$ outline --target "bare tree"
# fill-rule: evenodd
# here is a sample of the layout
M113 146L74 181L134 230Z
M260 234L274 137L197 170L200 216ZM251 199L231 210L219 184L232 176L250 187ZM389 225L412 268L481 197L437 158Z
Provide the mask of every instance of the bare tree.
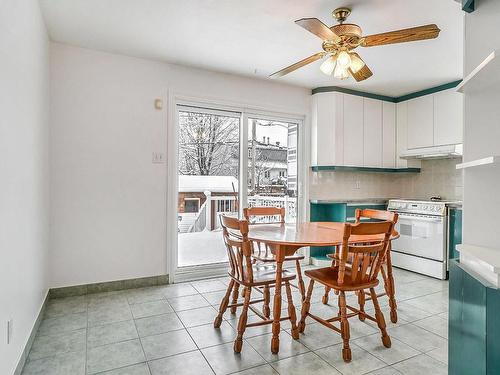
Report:
M237 172L231 162L232 155L234 155L234 148L238 149L239 139L239 119L211 114L191 112L180 112L179 123L179 173L190 175L237 175Z

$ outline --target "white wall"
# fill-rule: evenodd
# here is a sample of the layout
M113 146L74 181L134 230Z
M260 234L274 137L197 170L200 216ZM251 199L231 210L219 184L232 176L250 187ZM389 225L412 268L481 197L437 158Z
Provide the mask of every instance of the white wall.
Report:
M51 286L55 287L165 274L167 273L166 245L166 186L175 182L166 180L166 164L151 164L152 151L166 152L167 127L175 125L168 123L167 102L170 93L264 107L277 111L310 114L310 90L276 83L217 73L57 44L51 44L51 142L52 146L51 195ZM153 109L154 98L164 99L164 108L161 112Z
M0 3L0 204L0 254L1 258L0 283L0 374L12 374L19 360L47 292L47 283L49 184L49 136L48 119L49 97L49 56L47 35L37 0L5 0ZM13 318L13 335L11 344L6 344L6 321Z
M464 243L500 249L500 237L498 236L500 203L499 187L500 183L500 168L496 167L466 169L464 173L464 216L463 235ZM500 90L500 84L487 89L465 95L464 140L464 160L467 161L494 155L500 155ZM466 15L465 24L465 49L464 74L468 74L494 50L500 49L500 34L498 28L500 17L500 2L496 0L482 0L476 2L476 10L472 13Z

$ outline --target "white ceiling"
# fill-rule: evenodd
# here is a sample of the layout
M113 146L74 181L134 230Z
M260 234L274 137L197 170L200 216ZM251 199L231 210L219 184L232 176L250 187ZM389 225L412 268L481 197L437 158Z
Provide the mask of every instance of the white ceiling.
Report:
M350 6L353 11L348 21L359 24L365 35L432 23L436 23L442 30L439 37L433 40L357 49L375 75L359 84L352 79L340 81L319 72L319 61L276 80L310 88L335 85L392 96L398 96L462 78L463 15L458 2L450 0L218 0L40 0L51 39L55 41L83 47L225 72L268 79L269 74L321 50L321 40L298 26L292 21L305 17L317 17L330 26L334 24L330 11L339 6Z

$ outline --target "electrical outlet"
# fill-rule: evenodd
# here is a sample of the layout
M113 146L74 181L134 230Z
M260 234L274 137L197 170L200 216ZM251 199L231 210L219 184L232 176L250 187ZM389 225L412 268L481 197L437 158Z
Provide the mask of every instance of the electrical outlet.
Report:
M152 155L152 162L154 163L163 164L165 161L165 154L161 152L153 152Z
M13 319L11 319L7 321L7 344L10 344L12 342L13 326Z
M360 180L356 180L355 183L355 189L360 189Z

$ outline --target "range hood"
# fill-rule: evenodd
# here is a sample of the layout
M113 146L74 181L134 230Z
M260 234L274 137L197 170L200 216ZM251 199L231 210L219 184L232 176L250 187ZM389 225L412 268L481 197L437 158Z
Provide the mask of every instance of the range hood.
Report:
M455 158L462 157L463 153L463 144L457 144L455 145L438 146L430 147L413 149L402 152L399 157L402 159L438 159Z

